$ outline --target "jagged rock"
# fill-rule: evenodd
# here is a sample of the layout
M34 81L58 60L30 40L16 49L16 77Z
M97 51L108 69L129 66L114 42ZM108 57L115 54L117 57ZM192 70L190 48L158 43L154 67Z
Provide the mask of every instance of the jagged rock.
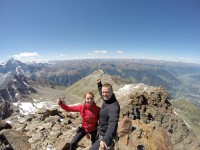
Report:
M50 122L54 123L53 122L61 120L60 119L60 117L58 116L53 115L55 116L50 116L46 118L45 117L44 123Z
M193 132L193 131L188 128L181 118L174 114L172 106L169 100L168 93L161 87L147 87L141 85L139 88L135 88L130 92L129 99L126 97L120 97L123 102L121 104L127 106L124 112L130 112L129 117L133 119L133 122L138 119L141 125L134 123L132 125L134 129L132 133L129 133L120 138L120 142L122 142L124 146L120 147L125 149L125 145L129 144L129 148L137 149L139 147L145 149L174 149L178 150L187 149L200 149L200 144L197 137ZM152 126L150 130L144 126ZM142 132L140 138L137 138L140 133ZM141 144L141 140L146 142L142 143ZM166 141L168 144L163 145ZM136 142L136 141L140 141L140 144ZM156 136L154 139L154 133ZM193 137L193 140L190 138ZM156 139L160 139L159 141ZM169 145L169 147L166 146Z
M28 96L32 93L37 93L37 92L32 86L32 81L23 75L21 74L13 74L15 75L10 75L10 79L9 79L8 83L5 83L4 88L0 89L0 100L5 101L11 102L15 102L19 100L25 99L31 99ZM7 115L6 117L8 117Z
M133 124L132 125L134 128L134 130L130 130L133 132L129 132L122 137L120 137L118 142L117 147L120 150L124 149L131 150L136 150L140 148L145 149L156 149L169 150L173 150L173 145L170 137L166 130L158 123L156 122L149 124L144 123L141 121L137 120L133 120Z
M43 108L38 108L36 113L39 114L45 114L47 111L47 109Z
M50 116L60 115L59 114L60 112L56 109L50 109L52 110L48 109L47 109L46 113Z
M0 93L1 99L5 100L9 100L10 98L10 96L6 88L2 89L1 88Z
M25 118L20 118L19 120L18 118L18 122L22 124L26 122L28 120Z
M11 130L4 130L2 136L7 140L10 145L11 145L12 149L17 150L30 150L31 146L28 142L28 137L22 132Z
M121 150L156 149L170 150L174 149L178 150L182 150L190 149L195 150L200 149L200 145L192 131L187 126L181 118L174 114L173 109L171 105L166 91L162 87L154 88L141 85L139 89L130 90L130 95L118 95L117 100L118 99L122 109L120 116L121 116L118 127L119 135L119 139L115 147L116 149ZM60 112L59 110L48 110L44 108L33 115L23 116L20 118L14 116L10 117L10 121L12 122L13 130L23 132L27 137L32 150L49 149L67 150L75 133L75 129L81 124L81 118L79 113ZM88 150L91 145L91 141L83 138L78 144L77 150Z
M2 96L0 93L0 118L4 119L8 117L9 117L12 112L11 105L10 107L10 102L5 101L1 101L1 96Z
M62 150L69 150L71 141L71 139L66 139L68 140L65 139L63 139L59 141L55 144L54 148L55 146L55 149Z
M67 116L69 117L65 118L64 115L61 122L61 118L60 114L62 113L57 110L53 110L54 113L48 113L51 111L48 110L44 111L44 114L37 114L25 116L20 116L23 118L20 118L12 116L10 120L13 124L13 130L17 132L23 132L26 136L28 138L27 141L31 147L32 150L45 149L50 148L55 149L56 146L59 149L68 149L70 142L72 138L75 133L75 129L79 126L80 122L79 118L81 117L76 114L68 113ZM88 146L82 143L79 143L79 148L82 147L86 147ZM46 119L41 119L41 115L43 115L46 114L48 115L44 118ZM7 144L3 144L5 145L4 148ZM63 144L59 143L62 142Z
M2 120L0 120L0 131L4 129L11 129L12 127L10 124Z
M122 119L121 119L118 124L118 135L119 137L123 137L125 135L130 133L132 126L132 119L131 119L127 117L126 117Z

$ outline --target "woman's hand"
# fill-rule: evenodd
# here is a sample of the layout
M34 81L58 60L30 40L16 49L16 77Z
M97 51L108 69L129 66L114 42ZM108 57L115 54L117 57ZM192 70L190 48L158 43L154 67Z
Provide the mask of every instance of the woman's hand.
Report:
M59 106L62 102L62 99L59 97L57 101L57 103Z

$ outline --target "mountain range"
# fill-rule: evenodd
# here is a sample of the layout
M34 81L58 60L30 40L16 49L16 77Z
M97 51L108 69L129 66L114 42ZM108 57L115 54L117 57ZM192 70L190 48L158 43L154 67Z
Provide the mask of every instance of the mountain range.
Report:
M146 60L132 59L127 60L121 59L105 60L101 59L87 60L74 60L56 61L52 61L48 63L24 63L14 59L11 59L4 63L0 65L0 75L1 79L0 84L0 89L6 89L6 87L15 75L22 75L26 77L31 80L44 80L50 82L55 85L70 86L84 77L99 69L103 70L109 74L113 76L118 76L126 80L130 83L143 83L152 86L162 86L168 91L171 98L186 99L193 102L198 105L200 105L200 64L196 64L179 62L175 62Z
M186 149L196 150L200 149L200 143L197 135L199 134L197 130L193 130L191 125L185 117L182 117L180 110L186 111L187 107L184 106L190 106L190 102L185 105L181 102L172 104L169 94L165 88L161 86L152 86L141 83L131 83L130 81L119 76L113 76L102 70L95 70L95 71L79 80L67 87L63 87L57 86L43 79L39 81L37 80L32 80L23 76L18 81L22 81L26 87L31 86L34 90L25 89L28 91L25 98L18 99L18 107L12 106L12 112L4 120L0 120L0 138L1 142L0 149L4 150L6 147L12 149L27 149L36 150L40 149L57 150L68 150L70 142L75 132L75 129L79 126L81 119L79 115L61 111L58 107L52 109L48 106L39 109L33 114L24 115L19 112L20 107L25 102L37 103L36 100L43 102L48 101L55 102L57 97L61 97L68 104L72 104L83 103L83 96L85 92L92 91L95 95L95 101L100 107L102 102L99 95L96 83L96 79L100 78L103 83L108 82L113 85L114 92L120 104L121 109L118 127L118 141L115 146L119 150L125 149L130 150L155 149L170 150L188 150ZM78 150L87 150L90 146L90 142L85 138L78 144ZM199 120L196 118L194 123L199 126Z

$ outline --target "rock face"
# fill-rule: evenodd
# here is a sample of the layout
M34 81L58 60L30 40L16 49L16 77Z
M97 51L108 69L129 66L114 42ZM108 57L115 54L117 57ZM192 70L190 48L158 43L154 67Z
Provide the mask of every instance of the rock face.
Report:
M2 150L7 147L8 147L15 150L25 150L23 149L29 150L48 149L65 150L69 149L70 142L72 138L75 133L75 130L81 122L79 117L76 113L74 114L63 112L63 114L56 109L52 110L42 110L40 109L36 114L32 115L17 117L19 116L13 116L10 118L6 118L11 121L12 129L6 129L2 127L3 130L1 132L0 137L2 145L0 148ZM79 143L79 149L81 149L89 145L90 145L90 140L89 142L86 138Z
M161 87L149 87L141 84L138 88L134 88L130 89L130 96L121 96L120 100L122 108L122 117L125 117L127 119L121 119L118 129L121 137L119 141L120 143L124 143L118 148L121 149L136 149L140 147L143 149L157 149L170 150L174 149L177 150L181 150L194 149L192 150L200 149L200 143L197 138L197 137L194 133L186 124L181 118L174 113L172 106L169 100L168 93ZM132 128L130 128L130 123L132 120ZM126 125L126 127L120 125L122 124ZM129 129L129 132L126 130Z
M3 88L1 86L0 93L0 118L4 119L9 116L12 112L10 105L10 102L14 102L20 99L25 98L30 94L33 93L37 93L37 91L33 88L32 88L31 84L27 79L25 76L21 75L14 75L13 79Z
M96 83L90 85L91 81L95 81L96 77L101 77L102 81L107 82L107 80L113 85L114 89L118 89L115 94L120 104L121 108L118 130L118 137L115 143L115 150L122 150L124 149L129 150L196 150L200 149L200 143L194 133L180 117L174 112L167 92L161 87L153 87L142 84L138 84L120 85L113 80L111 76L110 77L103 72L96 73L81 80L83 84L77 83L67 91L80 91L80 96L87 91L94 91L94 93L99 95L98 91L96 87ZM80 125L81 121L80 115L76 113L69 113L61 111L57 109L40 109L37 113L28 115L16 114L6 119L13 128L9 129L3 126L0 133L0 150L13 149L21 148L17 143L21 143L26 145L26 149L37 150L68 150L76 129ZM77 150L88 150L91 145L91 141L85 138L83 138L78 144ZM17 142L11 142L16 139L11 139L9 135L17 138ZM86 90L85 83L88 86ZM20 133L22 136L18 136Z
M6 122L2 120L0 120L0 131L4 129L11 129L13 127L11 125Z
M4 119L5 118L9 117L12 112L11 108L10 107L10 102L2 101L0 99L0 118Z
M7 141L10 146L11 144L12 149L17 150L24 150L22 149L30 150L31 146L29 142L28 143L28 138L24 133L20 131L6 130L5 130L2 135L5 140L6 138L6 142Z
M4 87L6 88L0 89L0 100L9 101L9 102L13 102L18 100L24 96L26 96L32 93L37 93L37 91L33 88L32 88L31 84L25 76L21 75L14 75L13 79Z
M116 95L121 107L121 112L118 127L118 138L114 149L121 150L173 150L196 150L200 149L200 144L196 136L193 132L180 117L175 114L169 99L168 94L162 87L151 87L141 84L137 85L130 85L127 91L123 90L116 91ZM0 149L6 150L6 148L15 149L19 149L24 144L25 149L38 150L42 149L55 150L68 150L76 129L81 124L81 119L78 113L70 113L61 111L57 109L40 109L37 113L24 116L22 115L18 115L7 118L6 120L11 122L12 129L1 128L0 137ZM78 144L77 150L88 150L91 145L91 141L85 138L83 138Z
M139 120L131 120L132 125L131 126L133 128L130 128L128 133L124 134L120 134L124 132L124 128L121 128L120 125L118 129L119 133L119 140L117 146L118 149L133 149L135 150L140 148L143 149L156 149L169 150L173 150L174 148L172 147L174 147L171 141L171 139L168 133L167 132L159 123L155 122L148 124L146 124ZM125 123L123 118L120 122L126 126L130 126L130 123L129 124ZM127 129L126 127L126 131L128 131ZM124 119L127 120L128 118Z

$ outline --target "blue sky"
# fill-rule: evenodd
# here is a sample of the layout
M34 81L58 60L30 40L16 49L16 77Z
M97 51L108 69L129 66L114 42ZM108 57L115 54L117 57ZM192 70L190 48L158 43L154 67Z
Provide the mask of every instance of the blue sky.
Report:
M178 60L194 62L200 62L200 0L0 0L0 62L3 62L13 57L23 61L42 61L58 59L101 58L136 58L155 59Z

